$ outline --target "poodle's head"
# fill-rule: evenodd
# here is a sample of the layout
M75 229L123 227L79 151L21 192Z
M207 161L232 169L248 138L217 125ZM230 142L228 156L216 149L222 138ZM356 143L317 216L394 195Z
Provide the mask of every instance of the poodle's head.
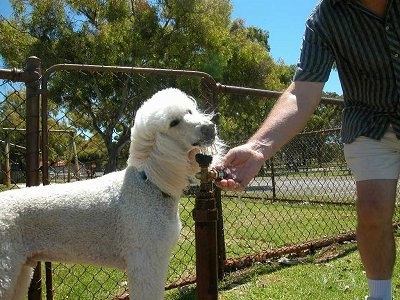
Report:
M173 88L169 88L156 93L137 110L131 133L131 139L130 156L128 161L128 165L134 166L138 169L147 173L162 173L162 168L169 168L171 172L172 166L186 177L194 174L198 170L198 166L194 159L196 153L203 152L210 154L219 154L220 145L222 145L217 136L217 130L215 125L212 120L213 115L201 113L198 108L195 100L180 90ZM158 167L160 171L153 170Z

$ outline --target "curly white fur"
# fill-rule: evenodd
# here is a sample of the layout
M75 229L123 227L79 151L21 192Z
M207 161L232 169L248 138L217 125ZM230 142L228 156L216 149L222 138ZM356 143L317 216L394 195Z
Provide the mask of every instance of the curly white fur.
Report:
M188 183L188 178L199 170L193 156L203 148L211 147L218 149L221 144L217 139L215 126L211 121L211 116L199 112L194 100L178 89L166 89L157 93L137 111L131 135L130 154L126 170L109 174L97 179L72 183L20 189L0 193L0 300L23 299L28 287L33 267L38 260L92 264L108 267L126 269L128 275L131 299L142 300L155 300L163 298L164 288L171 251L178 239L181 226L178 213L178 201L181 193Z

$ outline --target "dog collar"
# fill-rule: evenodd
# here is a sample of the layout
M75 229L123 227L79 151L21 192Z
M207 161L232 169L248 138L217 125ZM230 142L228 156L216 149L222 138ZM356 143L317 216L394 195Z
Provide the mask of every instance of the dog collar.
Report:
M146 171L141 171L140 170L139 175L143 181L148 181L148 178L146 173L144 172ZM166 193L157 187L161 192L163 197L166 198L171 198L171 195L167 194L169 193Z
M145 171L140 171L139 174L143 181L147 181L148 179L147 175L146 175Z

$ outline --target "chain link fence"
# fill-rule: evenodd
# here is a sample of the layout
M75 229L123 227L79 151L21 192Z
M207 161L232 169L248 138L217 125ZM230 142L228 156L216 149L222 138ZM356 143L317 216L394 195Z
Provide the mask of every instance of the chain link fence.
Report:
M259 126L281 93L218 85L207 74L185 71L75 65L57 65L44 72L42 84L42 98L44 127L42 173L44 184L58 184L80 180L90 180L111 171L124 168L128 157L129 131L135 112L142 102L160 89L168 87L178 87L197 99L201 108L207 111L220 111L219 122L220 136L232 147L245 141ZM218 226L222 231L219 243L220 270L232 271L258 261L264 261L272 257L309 250L336 241L354 238L355 218L355 185L344 160L340 138L340 126L341 102L330 99L323 99L321 104L303 132L297 136L271 159L264 166L245 192L222 192L219 199L222 211ZM24 85L0 78L0 129L2 190L23 186L26 161L24 157L25 130ZM56 262L46 268L48 291L54 299L123 299L127 291L126 275L120 271L89 266L60 264ZM167 284L167 289L195 282L195 249L193 211L195 200L194 188L187 191L180 201L180 213L183 226L180 239L171 259ZM395 220L400 219L396 212Z
M24 85L20 83L15 83L8 79L0 79L0 162L0 191L16 188L21 184L24 185L26 181L25 173L26 169L26 162L25 158L26 150L26 134L25 130L26 126L25 119L26 112L25 103L25 94Z
M208 88L203 74L185 71L142 70L131 68L69 65L67 66L55 66L53 70L48 71L48 92L45 101L47 102L48 146L47 150L49 161L48 179L51 184L79 180L89 180L109 172L125 168L128 155L130 136L130 128L136 111L144 101L163 88L178 87L196 98L201 109L210 112L214 110L212 90ZM54 299L65 299L66 297L74 299L103 299L122 298L127 291L127 281L126 274L120 271L79 265L69 265L53 263L52 268ZM192 216L195 194L187 194L180 203L180 213L182 217L183 228L180 241L173 252L167 283L170 288L194 281L195 271L195 256L194 223Z
M234 270L258 261L265 261L271 258L287 254L294 254L337 241L354 238L354 231L356 223L355 202L355 184L345 162L340 139L340 121L342 101L324 98L304 130L278 152L274 157L267 161L260 172L249 185L245 192L222 192L223 215L227 270ZM244 101L250 105L254 105L258 108L247 118L257 119L257 123L250 130L243 125L241 117L225 115L223 123L239 123L237 128L239 140L230 140L230 146L235 146L245 141L258 127L278 98L279 94L272 98L270 93L246 89L240 92L240 96L236 95L239 91L234 87L222 89L227 95L233 92L234 96L229 98L230 105L235 106L237 101Z

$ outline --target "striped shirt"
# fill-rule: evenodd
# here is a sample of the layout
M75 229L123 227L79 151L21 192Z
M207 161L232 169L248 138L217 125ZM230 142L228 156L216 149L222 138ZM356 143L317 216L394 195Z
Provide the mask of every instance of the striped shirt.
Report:
M360 135L380 140L391 123L398 138L400 138L400 0L388 0L386 14L384 18L379 17L363 6L356 0L322 0L315 8L306 22L306 26L300 58L294 77L294 81L327 82L334 61L336 64L343 91L344 103L342 118L342 141L349 144Z

